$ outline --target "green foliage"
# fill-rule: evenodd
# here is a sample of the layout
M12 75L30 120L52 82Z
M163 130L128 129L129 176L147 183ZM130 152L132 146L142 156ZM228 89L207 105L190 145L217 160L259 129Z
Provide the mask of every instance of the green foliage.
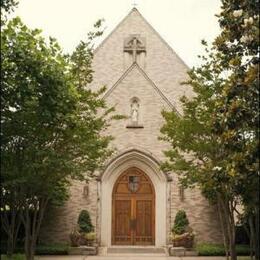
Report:
M14 10L12 9L17 6L18 2L18 0L0 0L1 11L1 15L3 11L4 11L8 13Z
M180 118L174 111L167 112L163 110L163 116L166 122L161 131L163 135L162 139L168 141L171 145L171 149L165 152L168 159L162 167L168 171L172 170L179 174L179 178L182 185L192 187L196 185L200 187L203 193L210 201L218 203L219 213L223 215L224 232L232 253L232 259L235 259L234 246L235 229L234 212L238 204L242 202L245 211L256 227L251 229L255 242L257 255L259 259L259 234L253 230L259 230L259 158L258 154L259 144L259 69L258 61L259 27L258 1L250 0L237 1L229 0L223 0L221 12L218 16L221 29L220 35L216 38L211 47L203 40L202 44L206 47L206 55L201 57L203 62L201 66L192 69L189 73L189 80L185 83L192 87L195 94L193 98L182 98L183 108L183 114ZM227 225L231 228L231 232L227 233Z
M67 244L38 244L40 245L36 245L36 249L35 250L37 255L68 255L68 251L69 247ZM15 250L16 255L12 256L14 257L14 260L17 254L20 258L20 256L25 256L23 255L24 251L24 247L20 246L21 247L17 247ZM1 247L1 254L5 254L6 252L6 244L5 247ZM24 259L26 258L21 258ZM21 254L18 254L19 253Z
M39 255L68 255L68 252L69 246L65 244L50 244L48 245L37 245L36 248L36 254Z
M82 210L79 215L78 220L78 222L77 222L79 226L80 232L90 233L91 232L94 230L94 227L93 227L89 213L87 210Z
M25 255L21 254L16 254L12 256L12 260L25 260L26 259ZM1 255L1 259L4 260L10 260L10 258L9 258L5 255Z
M1 209L5 214L9 211L20 213L25 226L27 243L33 243L29 248L34 248L47 204L61 205L68 197L68 188L72 179L83 180L92 176L112 152L107 148L112 137L104 135L104 131L109 125L110 115L115 108L108 108L101 96L105 89L95 92L91 91L87 85L92 79L91 61L93 48L89 39L81 43L72 56L64 55L56 40L50 37L48 42L41 35L41 31L37 29L32 30L25 26L19 18L14 18L1 28L1 105L1 127L1 167L2 171L1 180ZM35 225L30 224L31 218L36 220ZM97 23L96 28L101 25ZM98 33L90 39L99 35ZM4 226L8 228L8 223Z
M175 217L174 224L173 229L172 227L172 232L175 234L179 235L184 234L187 230L189 223L188 219L184 210L179 210L176 215Z
M219 244L200 243L196 245L195 250L198 252L199 256L225 256L225 249L223 245ZM250 247L247 245L236 245L236 249L237 255L242 256L246 256L250 255Z

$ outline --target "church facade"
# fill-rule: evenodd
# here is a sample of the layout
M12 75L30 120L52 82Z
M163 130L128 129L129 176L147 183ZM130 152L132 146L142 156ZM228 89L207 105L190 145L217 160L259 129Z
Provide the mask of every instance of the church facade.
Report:
M160 169L160 165L165 159L163 152L169 148L169 144L158 139L164 120L161 114L162 110L173 110L181 116L182 112L180 97L184 95L191 97L193 93L188 86L181 85L187 78L187 73L188 68L173 50L149 24L135 7L130 12L94 52L93 67L94 73L91 88L96 90L105 85L107 90L103 97L109 106L115 106L117 114L127 115L127 119L112 122L106 133L114 137L111 146L116 151L106 162L101 171L97 173L97 178L88 182L74 182L70 190L70 198L63 207L49 208L43 224L42 238L43 242L68 242L70 233L76 225L79 212L85 209L90 212L97 237L97 241L100 246L108 247L112 245L144 245L165 246L170 243L169 238L176 213L181 209L185 210L191 226L196 234L196 241L203 242L219 242L222 238L220 225L216 208L209 204L198 189L183 189L179 187L177 175L173 172L165 173Z

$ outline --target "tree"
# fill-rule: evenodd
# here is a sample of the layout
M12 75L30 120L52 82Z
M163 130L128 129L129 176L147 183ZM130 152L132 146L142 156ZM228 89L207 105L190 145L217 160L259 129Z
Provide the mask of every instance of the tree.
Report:
M223 98L217 106L223 110L216 116L216 130L221 139L221 142L225 143L225 148L228 152L226 168L235 175L237 181L236 190L242 201L245 215L249 218L251 238L251 244L254 245L255 257L259 260L259 159L258 155L259 143L259 53L258 49L259 43L259 1L251 0L245 1L223 1L223 10L220 15L219 20L222 31L220 35L216 39L214 43L219 54L224 56L222 67L231 73L223 89Z
M258 68L257 51L259 30L257 26L259 22L257 1L246 0L240 1L222 0L222 11L218 18L222 31L213 43L210 49L206 48L208 56L203 56L204 63L200 67L192 69L189 74L190 80L186 83L192 86L196 95L191 101L183 97L184 112L181 118L171 112L163 112L166 122L162 130L165 139L171 143L172 149L165 153L170 160L163 165L180 173L180 178L184 185L189 186L199 185L206 197L218 205L224 238L224 243L231 255L231 259L236 259L235 246L235 226L234 215L238 203L242 203L246 211L251 212L249 216L255 220L252 224L251 233L254 240L256 259L259 259L259 234L255 231L259 229L259 176L257 151L259 146L259 131L258 127L259 117L258 105L259 101L259 83L257 74Z
M35 245L39 234L42 220L48 203L53 203L59 205L68 197L67 191L72 179L82 180L93 174L103 161L112 152L107 148L112 137L103 135L103 131L109 125L108 117L113 108L107 108L105 102L99 97L104 89L96 93L87 88L87 84L91 79L91 68L90 70L92 48L90 43L84 43L84 48L77 49L72 56L64 55L55 39L50 38L48 43L40 36L40 30L29 30L18 17L5 24L1 34L2 88L2 123L1 134L2 142L1 151L2 163L1 190L2 194L1 209L19 215L25 228L25 253L28 260L34 258ZM80 83L78 78L82 78L86 81ZM77 60L72 57L83 57ZM6 230L11 228L6 224Z
M2 26L7 22L8 18L8 14L10 14L18 4L18 0L0 0L1 14L1 26Z
M18 1L16 0L1 0L0 2L1 10L1 14L3 11L8 13L12 11L13 11L13 9L16 5L17 7Z

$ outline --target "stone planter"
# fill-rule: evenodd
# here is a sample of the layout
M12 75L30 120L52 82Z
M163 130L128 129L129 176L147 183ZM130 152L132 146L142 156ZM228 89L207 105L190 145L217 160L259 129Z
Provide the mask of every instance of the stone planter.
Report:
M98 251L98 247L96 246L81 246L77 247L70 247L68 253L70 255L97 255Z
M172 238L173 246L173 247L177 247L192 248L193 246L194 235L190 233L185 233L181 235L176 235Z

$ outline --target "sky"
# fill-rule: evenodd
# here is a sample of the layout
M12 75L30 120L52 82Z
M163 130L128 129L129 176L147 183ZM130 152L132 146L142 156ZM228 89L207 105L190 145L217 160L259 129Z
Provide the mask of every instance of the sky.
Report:
M99 41L102 41L115 27L131 10L135 6L145 18L184 61L190 67L199 65L200 61L197 56L203 53L203 48L200 41L204 39L210 42L218 35L220 31L217 19L214 15L219 13L221 4L219 0L72 0L19 0L19 4L13 15L20 16L23 22L29 27L42 29L44 37L52 36L56 38L63 49L67 53L71 53L80 41L86 39L86 35L93 28L93 24L99 19L104 18L105 22L104 24L106 29L104 34Z

